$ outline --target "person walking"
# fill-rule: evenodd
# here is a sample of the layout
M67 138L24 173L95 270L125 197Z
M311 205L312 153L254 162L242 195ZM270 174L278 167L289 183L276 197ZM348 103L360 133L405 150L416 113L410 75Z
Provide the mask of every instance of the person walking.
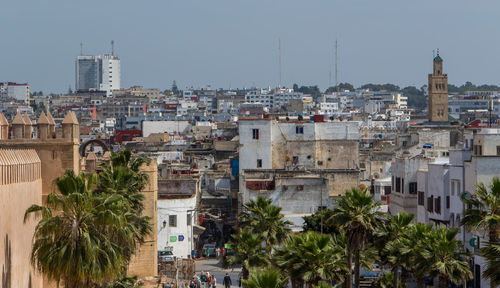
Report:
M225 278L224 276L223 283L225 288L230 288L230 287L232 284L231 277L230 279L229 273L226 273Z
M217 247L215 251L216 253L216 258L219 259L221 254L221 250L220 247Z

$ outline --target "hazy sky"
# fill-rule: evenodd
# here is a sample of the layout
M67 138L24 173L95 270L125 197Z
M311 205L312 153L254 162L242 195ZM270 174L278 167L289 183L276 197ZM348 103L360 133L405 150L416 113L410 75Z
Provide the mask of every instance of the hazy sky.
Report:
M500 1L439 0L1 0L0 81L29 82L33 91L62 92L75 85L74 59L79 54L81 41L86 54L110 53L110 40L115 40L115 52L121 59L122 88L137 85L152 88L169 89L174 79L180 88L210 84L214 87L274 86L279 82L278 39L282 41L282 85L319 85L323 90L329 85L329 72L333 64L335 37L339 42L339 82L350 82L356 86L366 83L393 83L401 86L425 84L432 67L432 50L439 47L450 83L459 84L469 80L477 84L500 84Z

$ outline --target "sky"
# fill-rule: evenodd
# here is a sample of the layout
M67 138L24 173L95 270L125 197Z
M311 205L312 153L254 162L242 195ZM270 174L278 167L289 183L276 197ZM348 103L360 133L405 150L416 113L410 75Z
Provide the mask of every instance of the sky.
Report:
M295 83L302 85L317 85L323 90L335 81L334 63L335 39L338 39L338 81L351 83L357 86L367 83L393 83L402 87L412 85L419 87L427 83L427 74L431 72L433 50L439 48L450 83L459 84L470 81L476 84L500 84L500 39L498 29L500 25L500 1L495 0L272 0L1 0L0 81L29 82L33 91L61 93L75 86L75 61L82 41L84 54L102 54L111 52L111 40L115 41L115 54L121 58L121 88L139 85L148 88L168 89L175 79L180 89L210 85L217 88L274 87L279 84L278 42L281 41L282 85L290 87Z

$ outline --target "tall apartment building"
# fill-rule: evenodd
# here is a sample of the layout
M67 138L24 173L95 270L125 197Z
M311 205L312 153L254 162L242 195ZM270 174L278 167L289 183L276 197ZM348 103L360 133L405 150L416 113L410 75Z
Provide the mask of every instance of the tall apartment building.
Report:
M5 100L10 99L14 99L20 101L24 101L25 103L29 103L30 99L30 86L26 83L5 82L1 83L0 81L0 99L4 99Z
M439 52L433 61L433 74L429 74L428 79L428 92L429 96L428 103L428 118L429 122L448 122L448 86L447 88L448 81L447 74L443 74L443 59L440 57Z
M76 82L75 86L77 91L90 91L92 90L105 91L108 97L112 95L112 90L120 90L120 60L117 56L105 54L103 55L89 56L81 55L76 58Z

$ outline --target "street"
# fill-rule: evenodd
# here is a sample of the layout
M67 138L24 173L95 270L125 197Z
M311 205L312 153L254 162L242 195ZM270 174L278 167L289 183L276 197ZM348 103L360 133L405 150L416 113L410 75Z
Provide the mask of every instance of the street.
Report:
M214 258L207 259L196 261L196 276L200 276L202 271L206 273L208 272L216 277L217 287L222 288L224 287L222 282L226 273L229 273L233 285L230 287L238 287L238 278L241 268L227 269L223 269L219 263L220 261Z

